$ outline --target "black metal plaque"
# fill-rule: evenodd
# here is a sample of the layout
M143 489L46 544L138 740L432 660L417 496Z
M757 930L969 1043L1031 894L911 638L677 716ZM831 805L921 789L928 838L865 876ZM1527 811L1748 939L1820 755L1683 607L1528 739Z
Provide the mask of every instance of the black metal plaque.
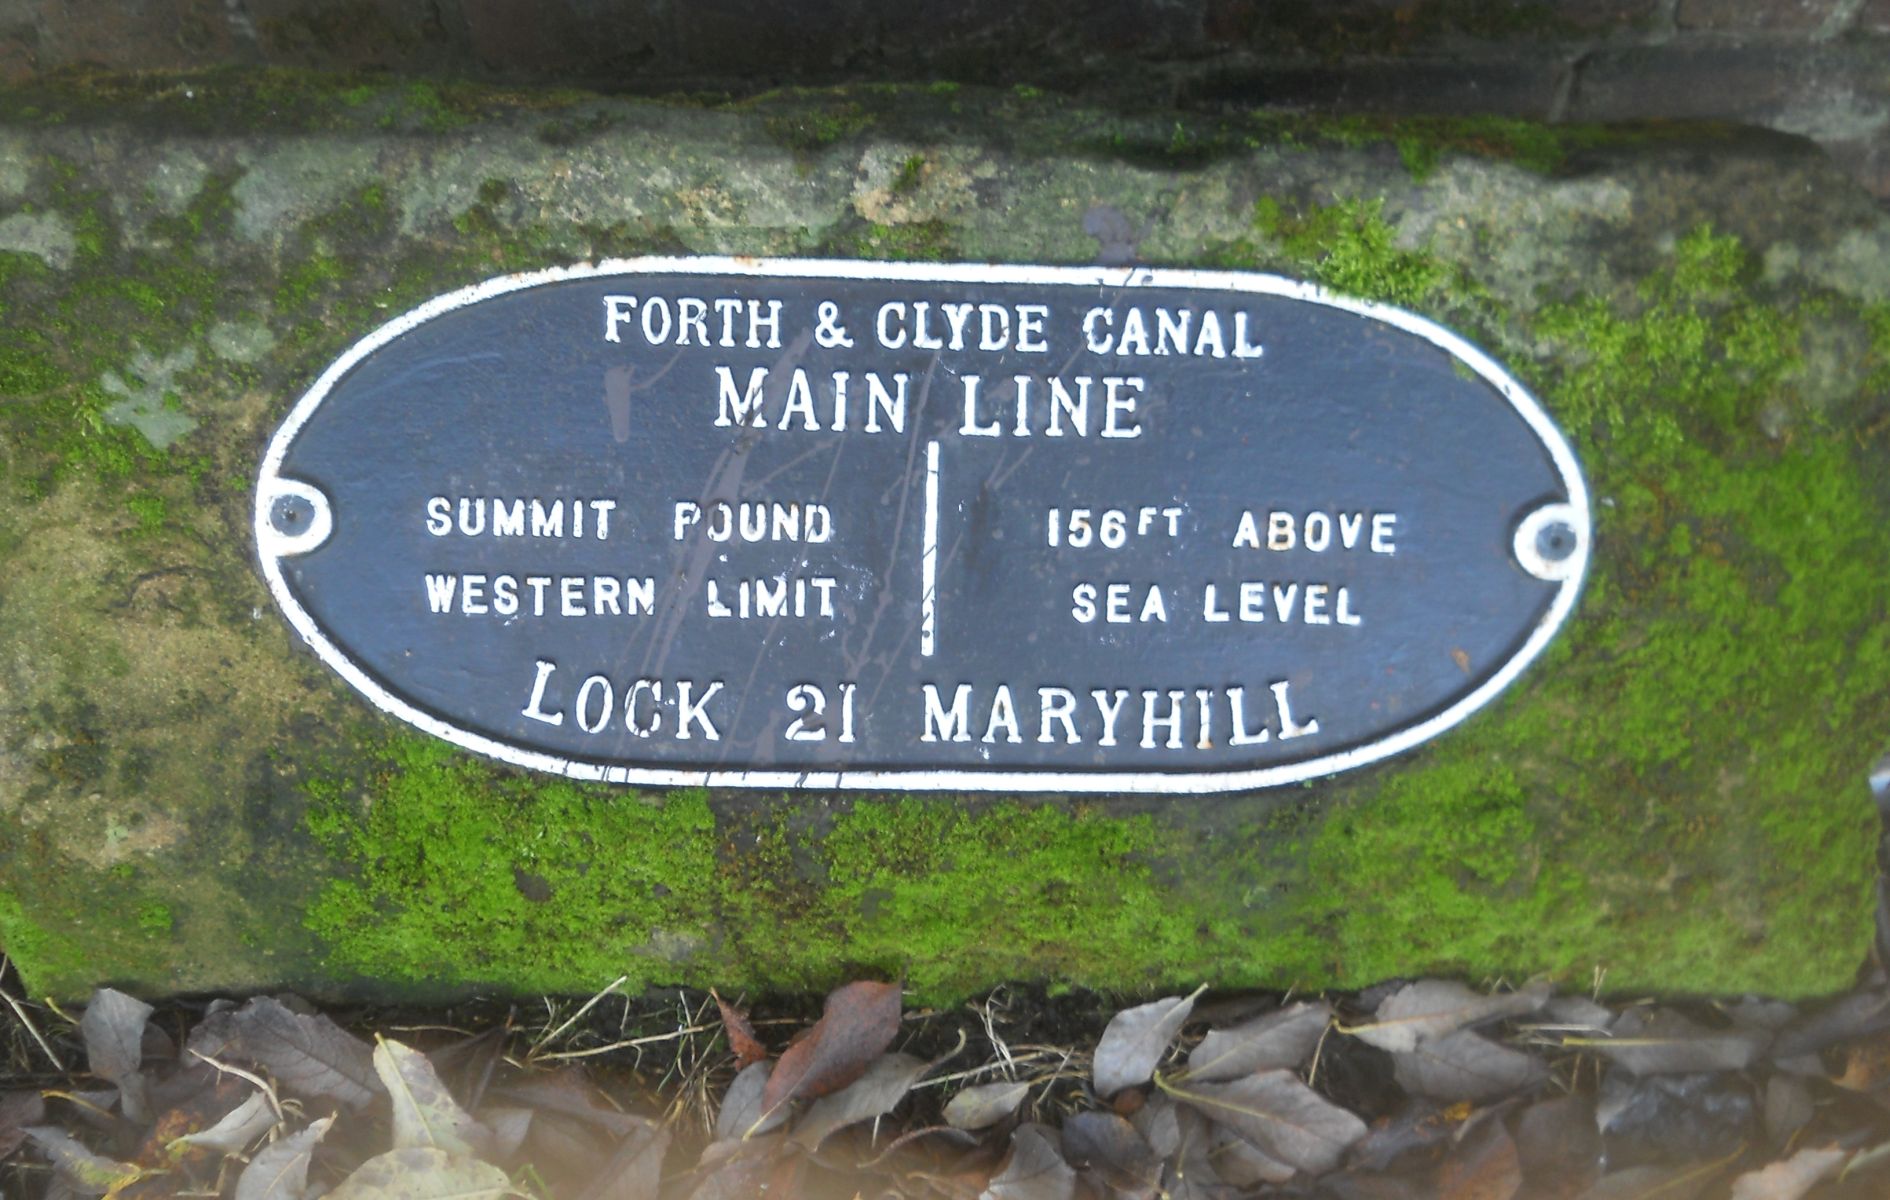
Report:
M343 356L297 404L269 446L258 485L254 528L268 585L299 635L375 705L432 734L499 759L575 777L652 784L1190 793L1265 787L1370 763L1444 731L1486 703L1537 656L1574 605L1590 550L1589 499L1570 448L1522 387L1483 353L1427 320L1276 277L1179 271L648 258L510 277L439 298L377 330Z

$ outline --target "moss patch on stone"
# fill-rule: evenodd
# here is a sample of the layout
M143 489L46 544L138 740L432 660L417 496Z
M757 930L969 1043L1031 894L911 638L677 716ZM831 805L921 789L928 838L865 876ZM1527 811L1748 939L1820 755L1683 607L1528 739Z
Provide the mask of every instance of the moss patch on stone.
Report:
M1873 746L1835 744L1834 731L1890 724L1890 633L1879 564L1890 559L1890 537L1852 436L1830 429L1794 390L1804 329L1796 313L1760 296L1753 263L1737 240L1701 227L1682 237L1622 311L1600 298L1484 319L1519 324L1555 349L1530 370L1549 408L1575 437L1597 499L1597 559L1578 615L1543 665L1491 712L1340 805L1306 842L1308 884L1292 902L1304 920L1325 931L1335 977L1355 985L1411 970L1490 971L1555 961L1577 971L1585 956L1611 987L1713 990L1736 953L1754 988L1790 996L1843 987L1866 950L1869 927L1850 918L1867 903L1876 830L1861 787ZM1456 273L1418 248L1402 247L1375 203L1345 202L1295 217L1263 201L1255 224L1295 265L1336 288L1421 309L1454 302L1440 292ZM1760 416L1769 403L1789 407L1789 436L1768 436ZM1768 945L1762 933L1780 919L1819 934ZM1618 880L1645 882L1632 909L1597 894L1632 895ZM1826 299L1819 319L1832 320L1846 305ZM1874 319L1849 305L1851 321Z
M335 970L438 996L491 984L529 991L583 992L623 973L635 987L683 980L771 990L818 990L847 975L901 976L924 1002L946 1003L1010 978L1045 977L1102 988L1210 975L1233 984L1275 979L1292 967L1246 943L1251 936L1222 889L1246 852L1204 854L1186 873L1177 868L1185 835L1151 815L1115 816L1092 807L909 797L858 797L840 803L775 796L756 806L682 789L660 797L521 774L408 734L383 740L368 775L329 774L311 780L309 827L347 873L326 886L306 917Z

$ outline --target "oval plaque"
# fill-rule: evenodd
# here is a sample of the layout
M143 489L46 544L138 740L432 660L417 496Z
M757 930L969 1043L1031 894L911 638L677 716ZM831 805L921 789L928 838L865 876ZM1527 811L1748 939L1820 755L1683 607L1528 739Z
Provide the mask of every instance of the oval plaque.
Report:
M264 575L290 622L324 660L380 708L451 742L505 761L580 778L650 784L1202 793L1300 781L1381 759L1455 726L1516 678L1571 612L1590 552L1589 498L1571 450L1524 388L1483 353L1428 320L1276 277L1182 271L646 258L508 277L436 299L371 333L323 374L270 442L258 485L254 526Z

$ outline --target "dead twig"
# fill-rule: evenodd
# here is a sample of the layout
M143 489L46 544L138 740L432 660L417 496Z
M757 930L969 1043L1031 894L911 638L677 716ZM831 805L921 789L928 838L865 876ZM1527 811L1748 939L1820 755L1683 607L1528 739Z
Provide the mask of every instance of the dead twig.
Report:
M63 1060L39 1030L26 1011L22 1002L0 986L0 996L13 1012L16 1018L53 1065L54 1069L61 1074L67 1073L67 1068ZM10 958L0 954L0 976L4 974L10 963Z

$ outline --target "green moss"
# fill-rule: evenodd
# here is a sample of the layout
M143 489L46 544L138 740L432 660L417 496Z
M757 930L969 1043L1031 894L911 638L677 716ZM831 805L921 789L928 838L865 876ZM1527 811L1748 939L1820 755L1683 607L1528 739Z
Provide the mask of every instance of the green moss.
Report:
M139 492L126 497L125 506L137 522L135 532L142 536L152 535L162 530L166 523L168 512L168 503L161 494L150 492Z
M871 125L875 119L861 104L850 100L835 100L764 118L763 127L770 137L796 152L815 152L856 135Z
M1757 416L1762 403L1792 402L1801 326L1756 293L1756 273L1736 240L1696 229L1637 291L1638 310L1622 314L1596 300L1546 308L1531 324L1569 367L1542 378L1551 408L1576 438L1598 498L1597 557L1582 609L1553 654L1494 711L1403 765L1319 827L1305 844L1311 884L1294 901L1301 918L1327 933L1332 977L1351 984L1418 970L1489 972L1557 962L1571 979L1599 970L1615 988L1714 989L1734 974L1756 990L1795 996L1842 988L1863 956L1875 830L1860 783L1872 747L1833 747L1835 730L1883 727L1890 718L1890 629L1878 566L1890 556L1890 534L1867 490L1853 441L1818 429L1813 413L1788 443L1766 438ZM1361 268L1365 280L1431 279L1399 251ZM1816 930L1787 946L1764 943L1768 928ZM1595 900L1596 883L1614 899L1612 909Z
M925 156L916 153L903 160L888 189L895 195L907 195L916 190L920 184L926 164Z
M844 257L909 261L950 261L960 257L956 244L956 234L949 223L938 219L895 225L873 223L847 228L830 235L821 248L821 253Z
M389 743L360 803L342 785L318 783L309 820L314 835L359 876L332 884L308 913L308 927L329 943L337 970L437 988L492 981L525 991L578 989L628 972L640 984L672 978L664 956L701 940L715 875L713 822L701 793L677 791L659 804L616 790L498 772L426 738L402 737Z
M660 803L632 792L523 775L482 764L435 741L400 735L383 745L366 785L330 775L310 784L309 828L343 871L308 910L307 925L328 946L333 969L437 991L496 981L513 990L584 991L623 973L642 984L684 980L763 989L817 990L859 973L903 977L923 1002L950 1002L1009 978L1052 977L1086 986L1115 988L1199 976L1232 984L1277 980L1295 967L1255 934L1221 888L1252 865L1252 850L1229 843L1225 858L1193 848L1187 876L1174 874L1184 839L1156 818L1006 802L972 806L955 799L862 798L840 806L781 798L716 814L699 791L670 792Z
M39 996L56 990L55 981L82 973L85 967L84 952L69 939L54 936L30 917L17 897L10 893L0 891L0 948L14 963L29 994Z
M1335 291L1414 308L1448 283L1460 281L1457 272L1426 253L1401 250L1395 246L1395 231L1383 218L1384 200L1342 199L1329 206L1312 205L1303 212L1290 212L1272 197L1264 197L1255 205L1254 225L1260 235L1276 243L1296 272L1307 275Z
M157 902L150 902L139 907L137 915L137 927L151 937L161 937L169 935L173 929L175 921L172 910L168 905Z
M743 958L766 965L768 984L815 988L852 971L902 976L924 1001L948 1002L1007 978L1051 977L1089 986L1120 987L1200 974L1219 951L1200 914L1153 865L1177 851L1174 833L1147 817L1112 817L1090 811L1005 803L968 808L963 800L905 798L854 803L818 836L760 835L758 857L734 864L738 882L729 891L732 928L752 930L742 941ZM799 896L776 898L780 879L794 877L790 862L798 852L813 865L808 883ZM1237 974L1236 963L1223 961L1216 968Z

